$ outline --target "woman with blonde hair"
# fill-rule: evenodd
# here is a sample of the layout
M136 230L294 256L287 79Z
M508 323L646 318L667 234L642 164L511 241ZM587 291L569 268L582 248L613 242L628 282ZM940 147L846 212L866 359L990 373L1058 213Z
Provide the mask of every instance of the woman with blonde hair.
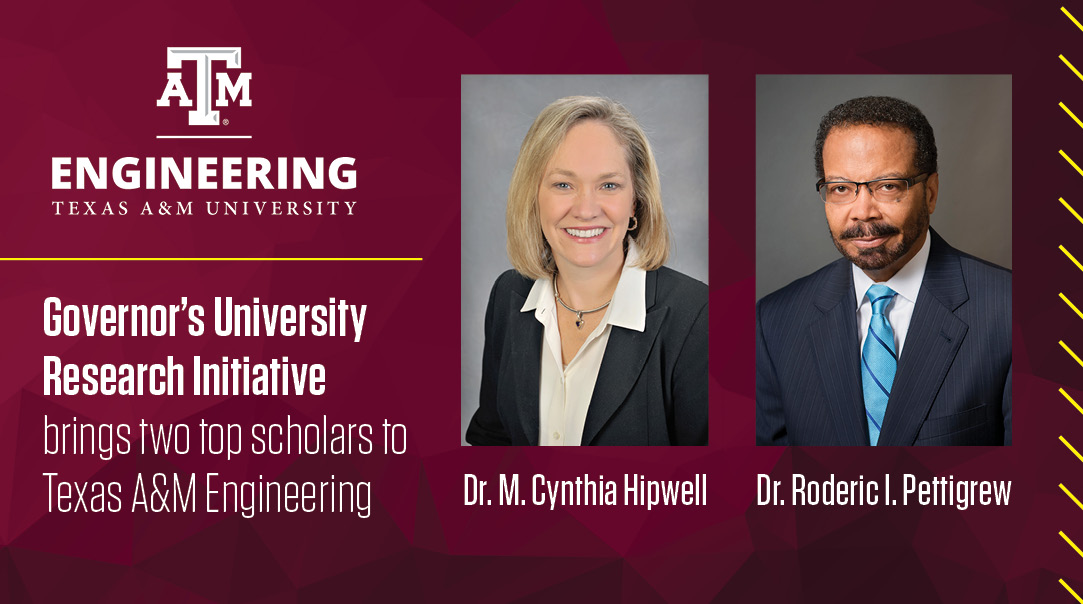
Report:
M622 105L606 98L577 96L560 99L546 107L535 120L522 144L509 189L507 211L508 253L514 269L503 273L494 286L487 306L480 406L467 429L466 440L475 445L656 445L707 444L707 286L664 266L670 247L669 228L662 208L658 169L648 141L639 123Z

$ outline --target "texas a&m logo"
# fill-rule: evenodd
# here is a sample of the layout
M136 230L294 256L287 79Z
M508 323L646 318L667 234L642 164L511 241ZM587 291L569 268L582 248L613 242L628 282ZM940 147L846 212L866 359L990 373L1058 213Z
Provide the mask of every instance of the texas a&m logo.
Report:
M179 70L184 61L194 61L196 65L195 109L189 112L189 125L217 125L221 124L219 112L211 109L212 81L212 66L224 61L226 69L235 70L241 68L241 47L167 47L167 68ZM242 107L251 107L249 87L252 73L239 71L233 80L227 71L219 71L214 74L217 92L214 107L228 107L230 99ZM167 81L163 92L156 105L162 107L170 106L172 97L178 98L180 107L190 107L194 104L183 84L180 71L169 71L167 75Z

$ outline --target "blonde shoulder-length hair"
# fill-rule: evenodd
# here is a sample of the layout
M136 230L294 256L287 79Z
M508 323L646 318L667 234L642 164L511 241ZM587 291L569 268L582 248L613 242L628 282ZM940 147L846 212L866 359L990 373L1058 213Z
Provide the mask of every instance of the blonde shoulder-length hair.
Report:
M552 276L556 270L551 249L544 237L540 222L538 195L543 173L549 161L569 130L580 121L596 120L609 126L626 152L627 160L633 177L636 229L627 234L635 240L639 253L639 266L647 270L657 269L667 261L670 248L669 226L662 207L658 169L650 145L642 128L632 114L621 104L607 98L584 96L560 98L543 109L530 128L521 146L509 188L506 217L508 254L514 268L524 276L534 279Z

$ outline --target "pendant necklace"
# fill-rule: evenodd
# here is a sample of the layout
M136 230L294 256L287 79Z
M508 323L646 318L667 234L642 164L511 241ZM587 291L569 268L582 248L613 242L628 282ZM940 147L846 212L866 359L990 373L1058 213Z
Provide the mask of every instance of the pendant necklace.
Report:
M569 307L561 298L558 291L555 278L553 280L555 297L559 304L569 311L575 313L576 317L575 326L581 330L584 323L583 315L593 313L605 309L611 302L611 300L596 308L587 310L579 310Z

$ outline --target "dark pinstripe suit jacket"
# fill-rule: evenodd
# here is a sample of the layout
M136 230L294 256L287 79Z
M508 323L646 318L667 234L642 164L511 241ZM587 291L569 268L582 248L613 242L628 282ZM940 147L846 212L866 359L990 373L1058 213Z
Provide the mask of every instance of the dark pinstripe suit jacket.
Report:
M1011 272L954 249L930 229L932 239L929 258L890 396L878 445L1011 445ZM861 383L857 320L850 262L843 258L763 298L757 305L756 427L757 444L790 445L869 445Z

